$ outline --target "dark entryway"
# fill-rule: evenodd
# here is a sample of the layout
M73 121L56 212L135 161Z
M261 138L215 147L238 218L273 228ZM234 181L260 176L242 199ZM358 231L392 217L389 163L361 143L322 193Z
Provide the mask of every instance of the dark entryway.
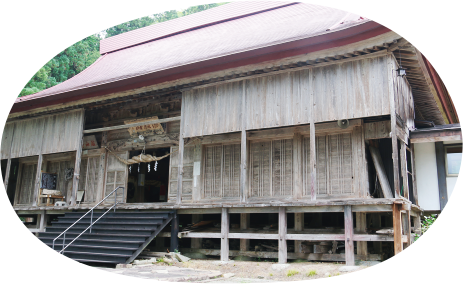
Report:
M169 177L169 170L170 156L158 161L157 167L155 166L156 162L134 164L129 167L128 187L127 196L127 203L139 203L162 202L167 202ZM157 149L147 149L144 153L159 157L171 152L169 148L159 148ZM142 154L141 151L130 151L130 157Z

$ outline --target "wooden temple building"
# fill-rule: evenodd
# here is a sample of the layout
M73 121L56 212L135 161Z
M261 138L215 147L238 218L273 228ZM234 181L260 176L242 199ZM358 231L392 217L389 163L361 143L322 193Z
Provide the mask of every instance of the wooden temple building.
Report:
M205 11L104 39L100 46L101 57L83 72L60 84L35 94L18 98L12 108L4 128L1 145L2 175L10 202L18 215L25 218L27 226L45 242L59 250L63 249L63 232L97 204L93 211L67 231L64 254L81 262L130 262L141 254L177 249L183 253L197 252L227 260L238 255L274 259L283 264L289 259L345 262L352 266L355 260L383 260L398 253L411 244L420 229L421 208L416 183L413 133L430 121L435 125L456 125L459 121L449 95L434 69L417 48L396 33L369 19L339 10L301 3L272 1L231 3ZM94 222L93 229L74 239ZM399 74L404 67L406 75ZM376 233L389 230L389 234Z

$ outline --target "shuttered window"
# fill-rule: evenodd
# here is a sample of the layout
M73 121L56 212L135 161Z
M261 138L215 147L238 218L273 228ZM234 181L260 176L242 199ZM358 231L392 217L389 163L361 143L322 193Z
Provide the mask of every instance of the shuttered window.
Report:
M260 142L255 142L251 143L250 150L251 154L250 161L250 180L251 189L250 193L251 197L266 197L291 196L293 193L293 139L283 139L281 140L276 140Z
M226 145L206 146L204 156L204 187L203 194L205 198L230 198L239 197L240 171L240 154L241 148L240 144L233 144L231 145Z
M37 169L37 164L23 164L18 180L20 181L19 194L18 204L25 205L31 205L33 201L33 195L36 175Z
M317 196L340 195L350 195L354 194L353 183L354 176L352 156L352 133L341 133L343 134L325 135L317 135L315 140L316 142L316 178ZM305 137L303 143L304 147L303 152L304 157L303 164L304 195L309 196L311 191L310 158L310 150L309 137Z
M194 157L194 146L184 146L183 161L182 191L182 201L187 201L192 200L193 179ZM178 146L174 146L176 147L171 147L170 166L170 174L168 194L168 201L171 202L175 201L177 197L178 181L178 169L179 163L178 150Z

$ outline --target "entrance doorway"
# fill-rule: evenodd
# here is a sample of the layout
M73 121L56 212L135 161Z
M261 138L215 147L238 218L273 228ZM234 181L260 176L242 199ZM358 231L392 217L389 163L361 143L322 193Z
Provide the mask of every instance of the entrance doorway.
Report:
M128 184L127 195L127 203L142 203L163 202L167 202L169 178L170 156L158 161L157 166L155 166L156 162L133 164L129 168ZM160 148L156 149L146 149L145 154L149 154L158 157L165 155L170 152L170 148ZM131 151L129 156L132 157L141 154L141 151Z

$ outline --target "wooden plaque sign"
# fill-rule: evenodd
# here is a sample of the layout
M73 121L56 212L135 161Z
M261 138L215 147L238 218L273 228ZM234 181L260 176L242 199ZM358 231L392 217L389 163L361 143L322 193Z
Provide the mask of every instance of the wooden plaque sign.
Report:
M57 180L57 174L55 173L42 173L41 182L41 189L43 189L56 190Z

